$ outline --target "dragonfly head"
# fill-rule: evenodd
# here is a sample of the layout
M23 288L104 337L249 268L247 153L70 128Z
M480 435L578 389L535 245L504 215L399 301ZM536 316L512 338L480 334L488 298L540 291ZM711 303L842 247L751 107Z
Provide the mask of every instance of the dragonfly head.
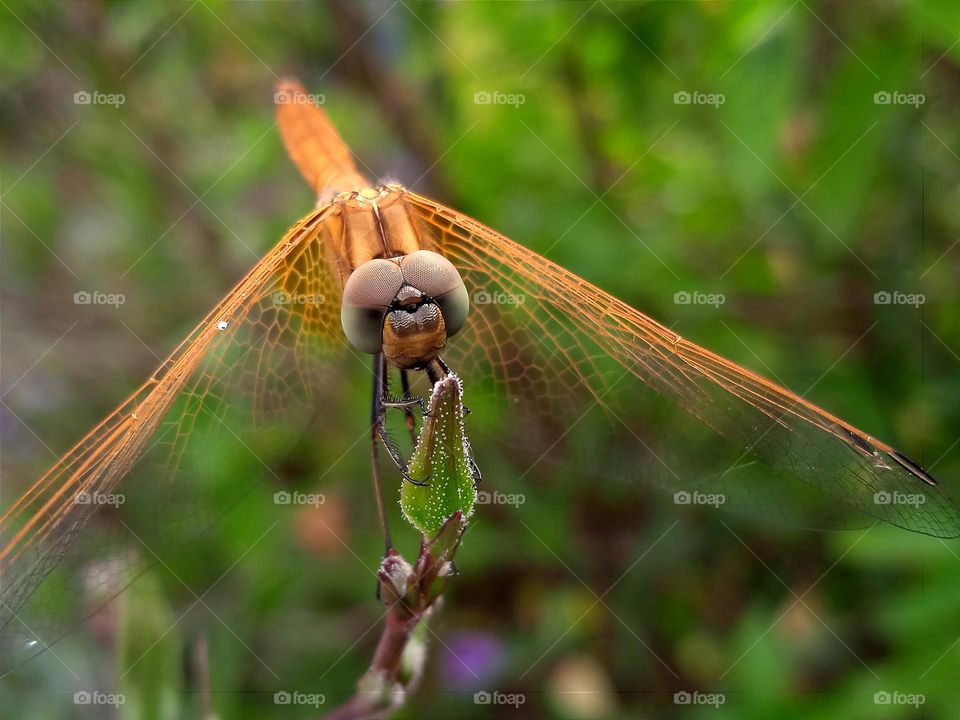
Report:
M359 350L370 353L383 352L388 360L403 368L422 368L438 356L449 338L459 331L465 322L469 306L469 297L462 279L450 260L432 251L419 250L407 255L388 259L373 259L355 269L345 284L341 309L341 321L347 339Z

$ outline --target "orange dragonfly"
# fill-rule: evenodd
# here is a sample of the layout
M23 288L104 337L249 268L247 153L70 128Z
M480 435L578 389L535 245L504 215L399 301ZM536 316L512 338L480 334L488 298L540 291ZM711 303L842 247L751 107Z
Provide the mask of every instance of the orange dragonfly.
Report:
M382 428L388 407L401 408L413 429L412 381L454 370L490 417L473 420L472 438L519 446L519 457L564 473L606 481L643 480L674 493L677 503L704 493L727 510L818 527L842 527L878 519L912 531L945 538L960 535L960 514L924 469L891 447L788 390L695 344L560 266L456 210L394 183L372 184L357 171L350 152L321 108L307 102L302 86L289 81L278 86L277 118L287 150L320 200L199 324L145 383L11 504L0 518L2 589L2 652L7 670L56 641L81 619L209 526L283 460L291 444L309 430L342 384L342 365L352 355L373 354L372 453L382 442L403 471L402 458ZM701 422L661 421L676 406ZM605 435L603 458L590 443L600 427ZM387 387L399 375L403 396L392 400Z

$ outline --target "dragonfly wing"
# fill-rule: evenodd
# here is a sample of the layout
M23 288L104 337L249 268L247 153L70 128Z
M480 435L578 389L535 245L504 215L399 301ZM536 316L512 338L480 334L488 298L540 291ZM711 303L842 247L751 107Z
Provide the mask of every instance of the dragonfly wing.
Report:
M328 397L343 350L339 318L339 283L329 256L329 220L336 211L332 206L315 210L295 226L206 317L138 391L82 440L5 511L0 521L2 589L0 593L0 647L5 671L37 653L68 631L83 615L117 594L148 566L211 525L260 478L275 473L274 468ZM85 601L79 600L78 582L86 586Z
M506 390L504 409L536 408L538 422L524 425L527 437L553 424L548 434L556 445L571 434L593 406L600 409L628 450L623 468L605 468L601 475L644 476L672 491L723 493L729 508L767 517L772 508L787 514L815 508L814 524L842 525L858 517L871 516L913 531L946 538L960 535L960 514L927 473L897 451L785 389L689 341L579 277L465 215L412 192L407 199L425 245L447 256L460 270L473 300L468 328L452 340L448 355L453 366L465 376L469 393L474 379L493 378ZM671 420L671 426L650 427L652 420L636 410L641 399L656 408L665 398L703 423ZM705 475L715 456L696 462L698 453L712 447L699 433L705 426L726 439L729 462ZM593 455L576 467L600 466L604 460Z

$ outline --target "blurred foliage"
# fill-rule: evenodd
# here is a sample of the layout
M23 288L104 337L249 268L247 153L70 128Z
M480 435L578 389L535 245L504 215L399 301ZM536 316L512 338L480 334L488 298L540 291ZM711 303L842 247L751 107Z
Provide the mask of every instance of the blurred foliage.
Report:
M293 74L325 97L325 106L370 176L398 179L451 204L589 279L703 345L783 382L923 462L956 498L960 469L960 268L958 82L960 17L953 2L638 2L38 3L4 0L0 33L2 132L3 468L7 501L143 380L194 324L314 201L283 153L272 119L272 86L278 77ZM431 634L427 677L402 717L960 718L960 546L885 527L834 536L745 526L677 507L655 493L558 474L551 483L525 481L509 456L479 455L489 489L524 494L522 506L479 506L458 557L462 571ZM206 632L214 707L220 718L313 717L316 707L275 705L274 692L323 693L328 707L351 694L371 655L381 617L372 576L381 547L364 443L347 450L364 432L370 391L361 369L345 376L342 406L331 413L309 461L289 471L296 488L326 494L322 506L243 502L175 567L157 569L154 598L137 596L140 607L172 607L183 655ZM118 688L109 618L105 627L81 629L3 683L10 717L101 717L104 709L74 705L77 690ZM190 664L179 702L182 716L199 717L199 670ZM524 707L474 704L476 691L525 694ZM923 693L923 706L875 704L877 692ZM724 694L719 707L674 703L680 691ZM873 302L877 292L923 293L920 307ZM117 306L74 304L81 291L122 294ZM723 294L723 305L676 304L677 292ZM74 103L77 92L123 94L121 105ZM469 427L483 428L482 400L465 388ZM875 102L875 93L923 94L921 105ZM723 104L677 103L676 93L719 95ZM514 104L477 104L476 93L522 95ZM148 667L175 675L166 643ZM158 688L179 688L181 678L157 677ZM466 675L455 657L474 657Z
M172 720L178 717L182 693L182 671L179 654L182 641L176 629L176 618L166 603L156 574L149 573L129 587L116 601L120 605L117 639L118 667L130 669L121 675L119 687L125 702L119 707L123 718L147 720Z

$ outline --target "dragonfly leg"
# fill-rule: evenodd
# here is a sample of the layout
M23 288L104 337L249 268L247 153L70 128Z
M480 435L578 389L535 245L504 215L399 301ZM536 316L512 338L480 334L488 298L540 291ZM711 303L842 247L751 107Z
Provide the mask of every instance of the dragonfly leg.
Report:
M426 414L427 410L426 401L421 397L415 397L411 395L410 388L409 377L406 370L400 369L403 394L402 398L385 401L384 406L388 408L398 408L403 409L412 444L415 446L417 441L415 416L412 407L419 406L422 414Z
M381 352L379 363L375 358L375 366L374 370L375 378L374 410L372 422L373 426L374 442L378 440L382 442L386 451L405 479L416 485L428 485L428 483L414 479L409 474L398 449L386 429L386 408L392 405L389 400L388 389L388 370L386 361Z
M434 384L444 377L445 377L451 374L449 367L448 367L439 356L425 366L425 370L431 383Z
M413 399L411 396L409 378L406 369L401 369L401 382L404 401L418 401L422 413L426 410L423 398L419 398ZM413 445L416 445L416 425L414 413L409 405L404 408L406 423Z
M373 379L373 392L371 426L371 450L372 472L380 522L384 533L385 555L391 550L392 544L384 499L378 459L378 443L382 421L385 410L382 406L382 399L385 391L386 363L382 352L374 356Z
M473 456L471 452L468 456L468 461L470 466L471 472L474 478L474 484L477 485L482 481L482 477L480 469Z
M384 407L393 408L401 408L408 419L408 423L414 423L414 419L412 407L415 405L419 406L421 412L427 412L427 401L419 396L414 396L410 395L410 381L405 370L400 370L400 377L403 384L403 397L390 399L383 402Z
M416 485L423 486L429 485L429 483L415 479L409 475L406 464L403 459L393 440L387 432L381 421L381 424L377 431L380 439L389 455L402 475L404 479Z
M426 402L422 397L413 397L411 398L397 398L385 400L383 404L386 409L403 409L410 418L410 422L415 425L412 408L417 405L425 415L428 412Z

